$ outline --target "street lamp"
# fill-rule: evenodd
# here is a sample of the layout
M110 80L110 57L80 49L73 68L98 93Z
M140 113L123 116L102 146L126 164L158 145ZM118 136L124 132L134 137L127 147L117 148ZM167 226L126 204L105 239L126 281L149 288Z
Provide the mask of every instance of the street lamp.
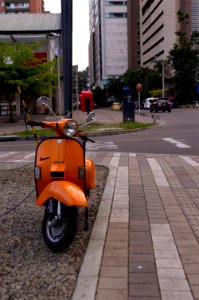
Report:
M164 73L165 70L164 65L164 61L163 60L161 61L162 67L162 97L164 98L165 84L165 71Z

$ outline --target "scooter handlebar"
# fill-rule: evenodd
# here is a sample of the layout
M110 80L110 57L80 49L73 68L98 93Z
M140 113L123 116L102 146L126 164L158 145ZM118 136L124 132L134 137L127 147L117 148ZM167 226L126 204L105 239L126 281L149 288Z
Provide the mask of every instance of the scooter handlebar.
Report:
M86 136L81 136L82 140L87 141L91 141L89 142L95 143L95 141L91 139Z
M30 120L32 121L27 121L27 125L30 125L31 127L34 126L38 126L43 127L43 123L41 122L37 122Z

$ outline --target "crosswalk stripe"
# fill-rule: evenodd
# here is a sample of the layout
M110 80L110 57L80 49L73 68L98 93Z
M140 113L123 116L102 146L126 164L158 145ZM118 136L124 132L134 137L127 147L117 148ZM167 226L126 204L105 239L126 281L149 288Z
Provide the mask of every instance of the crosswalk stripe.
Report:
M118 149L117 145L116 145L112 142L96 142L92 144L87 144L86 146L86 150L92 150L107 149Z
M175 145L176 147L181 148L192 148L190 146L183 143L175 139L171 138L163 138L163 140L171 143Z

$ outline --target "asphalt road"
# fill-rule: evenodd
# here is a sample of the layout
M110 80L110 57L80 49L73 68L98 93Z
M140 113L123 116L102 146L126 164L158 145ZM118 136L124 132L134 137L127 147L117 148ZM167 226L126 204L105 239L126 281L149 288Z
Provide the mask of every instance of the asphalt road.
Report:
M125 134L95 137L93 138L96 142L95 144L91 143L87 143L87 150L92 151L108 151L142 153L167 154L199 155L199 109L195 108L196 109L173 109L171 113L158 113L164 125L162 125L142 131ZM33 151L35 147L34 141L16 141L14 142L4 142L0 143L0 151Z

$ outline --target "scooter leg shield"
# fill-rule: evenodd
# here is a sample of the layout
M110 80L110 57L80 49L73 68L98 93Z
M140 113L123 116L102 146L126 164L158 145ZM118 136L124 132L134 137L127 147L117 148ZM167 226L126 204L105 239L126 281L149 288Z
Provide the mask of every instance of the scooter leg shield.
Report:
M88 203L85 196L84 192L75 184L71 182L65 181L53 181L47 185L36 200L36 205L40 206L44 205L46 201L50 198L53 198L68 206L77 206L88 207Z

